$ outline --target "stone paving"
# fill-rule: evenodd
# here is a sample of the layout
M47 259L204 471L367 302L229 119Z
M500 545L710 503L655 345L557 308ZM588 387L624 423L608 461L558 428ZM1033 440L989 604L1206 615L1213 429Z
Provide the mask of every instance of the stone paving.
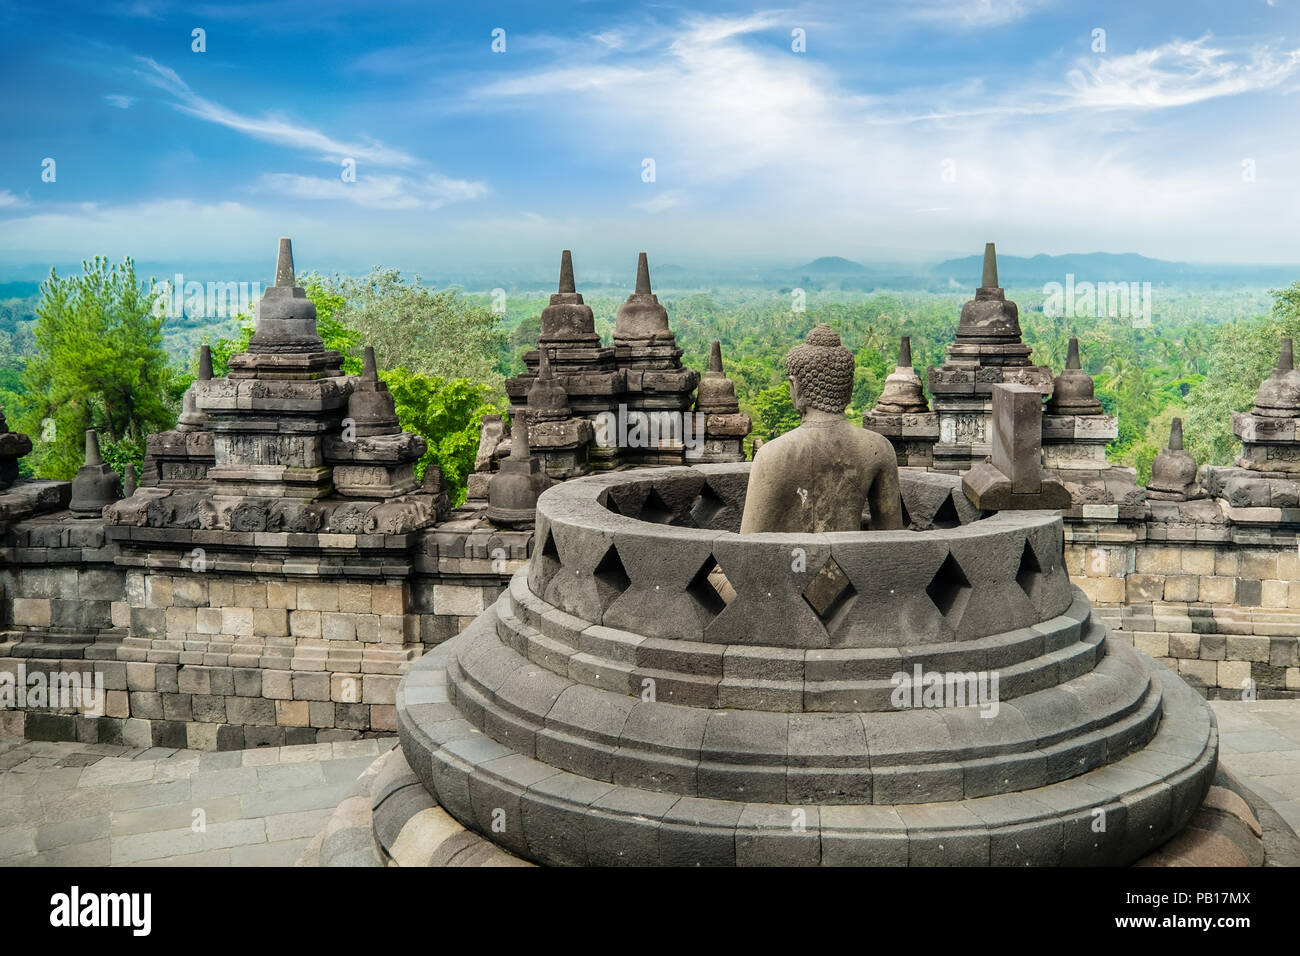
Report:
M31 741L0 738L0 865L103 865L292 866L364 770L395 743L395 737L224 752L205 752L152 748L143 750L111 745Z
M1259 700L1255 701L1216 701L1211 703L1219 722L1222 762L1243 784L1269 803L1296 832L1300 834L1300 700Z
M157 748L144 750L97 744L57 743L0 738L0 865L199 865L204 866L293 865L364 771L395 743L395 737L227 752L203 752ZM1223 764L1244 784L1269 802L1292 827L1300 832L1300 701L1217 701L1212 704L1220 723Z

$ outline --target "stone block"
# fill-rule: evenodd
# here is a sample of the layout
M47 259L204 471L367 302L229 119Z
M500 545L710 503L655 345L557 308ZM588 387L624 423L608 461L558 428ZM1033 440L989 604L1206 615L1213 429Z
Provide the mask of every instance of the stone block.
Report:
M275 701L261 698L247 698L233 697L226 700L227 720L232 724L271 726L276 724Z
M361 674L337 673L330 675L330 699L335 702L351 704L361 703L363 691L363 678Z
M265 584L235 584L233 603L238 606L255 610L267 607L267 593Z
M127 689L133 691L150 691L156 689L156 665L151 663L137 662L126 662Z
M1188 575L1179 575L1165 578L1163 600L1174 602L1194 602L1198 600L1200 583L1199 577Z
M1218 663L1210 660L1178 660L1178 672L1187 682L1206 687L1212 687L1217 686L1218 676L1217 677Z
M253 610L245 607L222 607L221 612L221 629L220 633L233 636L253 636Z
M356 616L350 613L332 612L322 612L321 617L323 639L333 641L351 641L357 639L356 624Z
M297 608L297 585L280 582L268 582L267 587L267 607L292 610Z
M293 699L292 680L292 672L285 670L277 670L269 669L263 671L261 681L262 689L261 693L263 697L270 699Z
M1240 693L1248 687L1251 674L1251 669L1249 661L1242 661L1220 660L1217 666L1217 686L1222 688Z
M289 628L291 636L305 638L322 638L322 621L321 612L314 610L294 610L289 612Z
M282 608L255 608L252 612L252 633L257 636L273 636L278 637L287 636L289 632L288 611Z
M1282 580L1263 580L1261 584L1261 593L1260 602L1261 606L1269 608L1277 608L1286 607L1287 603L1289 583Z
M262 671L258 668L235 668L233 674L235 694L239 696L253 697L262 696Z
M211 680L208 667L198 666L186 666L179 669L178 676L178 681L180 692L188 694L201 694L206 695L211 693Z
M298 586L297 609L311 611L339 611L339 585L332 583L315 582Z
M226 702L228 698L208 695L193 695L191 699L191 712L194 721L205 723L225 723L227 716Z
M1222 564L1216 556L1214 549L1206 547L1186 547L1181 550L1182 569L1185 573L1201 576L1207 576L1225 573ZM1230 575L1235 573L1235 569L1226 573Z
M51 603L49 599L29 598L13 598L12 603L12 617L14 625L29 627L49 627L51 622Z
M309 725L309 711L307 701L303 700L275 700L276 724L283 726L292 726L303 727Z
M1227 642L1226 655L1228 661L1255 661L1267 663L1270 657L1270 638L1266 636L1250 635L1227 635Z
M1168 637L1169 657L1184 659L1200 659L1200 636L1193 634L1176 634L1170 633Z
M1236 579L1231 577L1204 576L1200 577L1199 602L1218 604L1234 604L1236 600Z
M1165 585L1165 579L1158 574L1129 574L1125 580L1126 598L1127 603L1148 603L1161 600L1164 595Z
M328 701L330 697L330 675L324 672L293 671L292 676L292 698L301 701L313 700L320 701Z

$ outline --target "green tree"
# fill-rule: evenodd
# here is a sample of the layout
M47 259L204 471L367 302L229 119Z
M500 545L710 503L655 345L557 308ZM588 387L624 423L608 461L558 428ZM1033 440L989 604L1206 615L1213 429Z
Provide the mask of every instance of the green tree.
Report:
M387 385L394 399L396 413L403 429L424 436L429 449L416 465L416 474L421 480L430 463L439 465L448 484L452 504L460 504L465 500L467 476L473 471L483 415L503 412L488 399L492 392L489 386L462 378L445 380L396 367L380 372L380 377Z
M156 291L152 279L146 289L136 278L133 261L127 257L121 265L110 265L105 257L83 262L83 274L61 278L54 269L42 287L34 333L36 352L29 360L22 382L27 404L18 424L34 438L31 469L41 477L70 479L83 461L85 429L97 428L105 459L120 471L128 461L142 464L146 436L174 425L180 384L162 347L163 316L156 306Z
M755 398L753 415L754 421L753 435L768 441L798 426L800 422L798 414L791 403L788 386L783 384L762 390Z
M336 301L330 317L356 337L349 354L355 355L363 344L374 347L378 364L384 368L402 367L411 372L443 379L463 378L499 386L498 360L508 340L496 313L463 297L454 289L435 290L422 285L418 274L405 280L398 270L377 267L361 278L313 276L319 317L321 295Z

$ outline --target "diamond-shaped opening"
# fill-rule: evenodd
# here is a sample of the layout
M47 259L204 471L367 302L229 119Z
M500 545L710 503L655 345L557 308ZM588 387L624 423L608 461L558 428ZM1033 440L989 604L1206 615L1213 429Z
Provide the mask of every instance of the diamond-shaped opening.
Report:
M690 510L690 518L695 527L706 529L712 528L714 519L727 507L726 502L705 482L696 498Z
M711 554L703 563L685 590L713 615L720 613L727 604L734 600L736 593L716 559Z
M609 493L607 489L601 496L602 503L607 510L615 514L620 515L624 514L617 501Z
M603 610L608 608L630 585L630 580L615 547L611 545L592 573L596 582L597 592Z
M954 528L959 526L961 522L954 503L951 494L945 498L933 517L932 526L936 528Z
M927 594L938 609L955 626L959 621L969 599L971 587L968 579L950 552L926 588Z
M1039 561L1028 540L1026 539L1016 576L1017 582L1031 602L1037 603L1042 584L1043 572Z
M535 558L538 564L539 581L543 588L560 569L562 564L553 536L548 528L545 534L545 538L540 552Z
M638 516L641 520L654 523L665 524L673 523L674 513L663 500L656 489L651 489L646 498Z
M900 497L900 504L902 524L904 529L910 529L912 525L912 519L905 501Z
M829 631L842 613L851 604L857 593L846 574L833 558L829 558L801 594Z

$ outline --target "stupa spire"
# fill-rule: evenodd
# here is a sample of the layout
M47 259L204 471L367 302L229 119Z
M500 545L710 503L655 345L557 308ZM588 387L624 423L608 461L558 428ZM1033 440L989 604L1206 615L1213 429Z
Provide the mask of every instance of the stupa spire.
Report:
M1181 417L1172 419L1168 448L1172 451L1180 451L1184 449L1183 429Z
M283 236L279 241L279 246L275 282L276 287L294 287L296 283L292 250L291 239Z
M1080 370L1081 368L1078 341L1077 337L1070 337L1068 344L1067 356L1065 368L1069 370Z
M648 263L648 258L645 252L639 253L637 274L635 290L637 294L650 294L652 290L651 288Z
M210 345L204 344L200 346L198 358L198 380L203 381L210 381L213 377L213 370Z
M713 374L722 375L723 371L721 351L721 345L719 340L715 339L712 341L708 373Z
M569 293L575 293L576 289L571 251L563 249L558 288L558 293L562 294Z
M902 368L912 368L912 356L911 351L910 336L901 336L900 341L899 356L898 358L897 367Z
M363 366L362 379L369 381L377 381L377 375L375 353L373 347L368 345L364 347L363 358Z
M999 288L998 269L994 242L988 242L985 246L981 287L989 289Z

